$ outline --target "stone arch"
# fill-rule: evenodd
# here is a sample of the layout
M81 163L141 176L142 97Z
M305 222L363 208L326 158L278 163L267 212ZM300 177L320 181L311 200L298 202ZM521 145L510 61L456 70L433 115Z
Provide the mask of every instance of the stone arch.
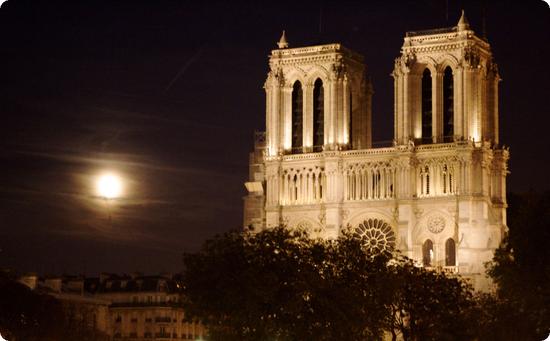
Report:
M395 226L395 221L392 215L382 210L372 209L368 209L366 210L362 210L353 215L346 221L344 223L345 226L354 226L358 224L365 219L370 218L375 218L384 220L393 226Z
M427 240L431 240L433 243L434 257L432 266L441 265L445 265L445 242L449 239L457 240L456 233L457 229L455 220L448 212L441 210L434 210L420 217L414 227L412 233L413 258L420 260L423 258L423 243Z
M451 54L446 54L440 58L436 65L436 70L438 74L443 74L446 68L450 67L453 72L453 76L459 64L459 60L454 56Z
M289 222L289 226L293 229L302 229L307 231L310 235L310 237L319 238L324 237L324 231L323 226L313 219L309 217L296 217Z
M422 75L422 74L426 68L429 70L433 78L437 73L437 69L438 70L436 65L438 64L434 58L429 56L420 56L414 64L411 69L411 73L417 75Z
M442 210L433 210L419 218L413 229L412 233L413 243L419 243L426 239L431 239L436 244L444 243L447 238L455 238L456 224L453 217L449 213Z
M401 248L401 243L394 219L391 215L379 210L369 209L371 210L363 210L355 214L344 223L344 228L340 231L341 233L345 231L353 233L357 232L356 229L362 226L360 233L364 233L365 230L369 230L371 226L378 226L377 230L379 230L384 236L382 238L391 243L394 250ZM391 232L382 225L386 224L391 230ZM384 224L374 222L374 220L384 223Z
M320 66L315 66L306 73L308 74L304 74L305 80L307 82L303 83L308 86L313 87L314 84L317 79L321 79L321 80L325 86L328 86L329 82L329 73L324 67Z
M285 87L292 89L293 86L296 81L300 81L301 82L303 88L307 83L307 78L305 72L294 67L287 72L285 72Z

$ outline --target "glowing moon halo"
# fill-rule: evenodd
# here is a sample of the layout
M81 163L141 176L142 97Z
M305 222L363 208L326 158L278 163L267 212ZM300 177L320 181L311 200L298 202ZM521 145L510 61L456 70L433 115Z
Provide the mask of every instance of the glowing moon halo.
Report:
M120 196L122 192L122 183L121 179L117 176L113 174L104 174L99 177L96 185L97 187L97 194L101 197L108 199L112 199L116 198Z

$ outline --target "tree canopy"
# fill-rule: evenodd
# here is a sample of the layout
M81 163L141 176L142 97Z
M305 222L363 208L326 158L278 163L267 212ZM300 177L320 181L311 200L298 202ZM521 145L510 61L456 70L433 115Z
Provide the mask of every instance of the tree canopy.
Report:
M495 331L492 335L487 335L485 339L504 340L543 340L550 334L550 192L540 193L531 192L523 195L509 195L508 222L509 230L500 248L496 250L493 261L489 264L488 272L497 285L496 297L487 297L485 306L490 310L486 312L486 330L491 329Z
M332 340L339 339L362 340L380 340L386 335L400 336L406 340L457 340L471 338L474 332L471 327L471 312L475 304L470 288L458 278L450 278L441 273L425 270L404 257L387 253L371 254L364 246L364 241L345 234L335 241L313 239L302 231L293 231L283 228L274 228L257 233L245 232L229 232L207 241L198 253L184 253L183 259L185 268L183 279L185 286L184 303L188 317L198 319L208 326L211 340Z

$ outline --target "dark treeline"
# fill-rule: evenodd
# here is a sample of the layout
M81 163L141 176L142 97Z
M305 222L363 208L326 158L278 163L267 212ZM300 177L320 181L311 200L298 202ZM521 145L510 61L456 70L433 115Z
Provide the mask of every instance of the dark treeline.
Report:
M550 331L550 258L550 193L509 196L509 232L487 268L496 286L494 293L475 293L464 279L458 277L424 269L398 254L370 254L361 241L345 234L335 241L312 239L305 233L279 228L258 233L235 231L218 236L206 242L198 253L184 253L185 308L189 318L199 319L208 326L212 340L375 340L385 338L412 340L543 340Z

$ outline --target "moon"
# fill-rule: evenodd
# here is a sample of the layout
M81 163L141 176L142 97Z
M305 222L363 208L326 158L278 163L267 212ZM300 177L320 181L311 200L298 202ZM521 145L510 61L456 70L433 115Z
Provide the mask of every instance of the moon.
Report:
M97 194L101 197L108 199L113 199L121 196L122 192L122 182L119 176L111 173L107 173L100 176L99 177L96 184Z

